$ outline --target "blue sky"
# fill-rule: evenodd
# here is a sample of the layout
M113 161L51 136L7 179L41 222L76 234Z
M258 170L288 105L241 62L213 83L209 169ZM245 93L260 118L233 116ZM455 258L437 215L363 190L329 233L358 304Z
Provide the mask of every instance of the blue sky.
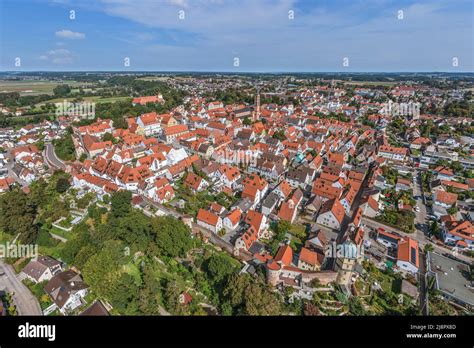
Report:
M82 70L179 71L266 71L270 72L289 71L366 71L370 72L419 71L474 72L474 2L470 0L299 0L48 0L0 0L0 70L59 70L78 71ZM15 67L15 57L21 58L21 67ZM124 67L124 58L129 58L130 66ZM70 10L75 11L75 20L70 19ZM239 59L239 66L234 66L235 57ZM184 11L184 19L179 19L180 11ZM398 19L399 11L403 11L403 19ZM348 58L348 66L343 65L344 58ZM457 67L453 66L454 57L458 63Z

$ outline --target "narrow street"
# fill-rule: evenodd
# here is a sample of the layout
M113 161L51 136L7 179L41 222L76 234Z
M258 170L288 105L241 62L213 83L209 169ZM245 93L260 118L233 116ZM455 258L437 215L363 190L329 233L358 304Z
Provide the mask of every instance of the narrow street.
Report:
M0 274L4 272L6 274L0 275L0 289L4 289L8 292L14 294L13 297L17 310L18 315L42 315L42 311L38 301L33 295L27 287L19 280L12 267L12 266L6 264L0 260Z
M420 242L424 242L425 245L428 242L427 235L429 232L429 228L427 216L427 208L424 202L423 192L422 188L421 177L419 171L415 171L416 175L413 184L413 194L416 204L420 211L415 213L415 232L413 238Z
M420 261L419 263L420 265L418 273L419 287L420 294L419 297L419 305L421 309L422 313L422 315L429 315L428 297L427 288L428 284L426 282L426 256L424 252L422 252L418 255L420 255Z
M45 148L43 152L43 155L47 163L54 167L58 169L66 169L66 167L65 163L58 158L55 153L53 144L49 143L45 143Z

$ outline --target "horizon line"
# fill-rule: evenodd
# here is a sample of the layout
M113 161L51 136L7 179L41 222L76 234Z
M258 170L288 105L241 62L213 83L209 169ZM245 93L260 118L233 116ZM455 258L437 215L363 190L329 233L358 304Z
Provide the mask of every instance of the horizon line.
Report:
M90 72L97 73L127 73L131 74L136 73L159 73L163 74L178 73L211 73L216 74L220 73L225 74L474 74L474 71L460 71L456 72L452 71L233 71L191 70L134 70L130 71L124 70L0 70L0 73L86 73Z

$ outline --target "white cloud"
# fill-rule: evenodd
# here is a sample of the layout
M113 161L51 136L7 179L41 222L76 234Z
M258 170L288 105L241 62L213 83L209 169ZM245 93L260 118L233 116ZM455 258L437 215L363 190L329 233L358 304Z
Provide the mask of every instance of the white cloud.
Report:
M51 50L47 53L50 55L69 55L71 52L69 50L61 48L62 49L57 49Z
M70 30L62 29L64 30L56 31L55 34L56 36L64 39L68 39L72 40L79 39L85 39L85 34L83 33L78 32L74 32Z
M305 1L306 6L301 6L304 1L288 0L110 0L88 1L82 2L89 10L102 12L110 16L122 18L142 25L147 30L139 31L116 30L116 39L126 42L131 55L136 54L135 64L143 63L143 67L190 69L213 66L233 70L233 55L241 57L241 69L286 70L317 71L342 70L342 57L350 57L350 71L385 71L393 69L412 70L434 70L447 71L451 69L451 56L461 57L464 70L472 70L472 20L467 12L460 9L466 6L467 1L460 1L464 6L455 5L449 0L433 0L428 3L413 1L402 5L393 0L365 0L341 1L341 5L330 5L312 0ZM397 20L397 12L401 8L404 12L404 20ZM295 18L289 21L288 10L295 10ZM184 8L185 20L179 20L179 12ZM149 54L142 56L143 50Z
M73 61L74 60L70 57L57 57L52 60L52 62L55 64L61 65L66 64L71 64Z
M44 54L40 55L37 59L44 61L50 61L54 64L61 65L66 64L70 64L74 62L75 54L69 50L64 48L60 48L58 49L54 49L50 50Z

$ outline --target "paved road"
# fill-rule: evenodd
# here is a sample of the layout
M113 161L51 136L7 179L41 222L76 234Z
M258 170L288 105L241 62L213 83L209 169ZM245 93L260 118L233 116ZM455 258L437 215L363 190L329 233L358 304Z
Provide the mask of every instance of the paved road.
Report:
M407 233L393 227L385 225L376 221L370 219L366 217L362 217L362 221L365 225L370 227L376 230L379 228L383 228L389 232L394 232L402 236L406 236L411 238L417 240L420 248L423 249L426 244L429 244L433 246L433 251L438 252L436 253L442 254L446 253L453 254L453 251L449 248L434 244L425 237L418 239L416 239L420 237L420 234L411 233ZM461 260L471 263L474 261L474 259L468 256L463 254L458 253L454 256Z
M66 169L66 166L64 162L59 159L56 155L54 151L54 146L50 143L46 143L45 145L45 149L43 152L43 154L47 162L52 166L59 169Z
M192 229L195 233L197 231L199 232L209 239L212 244L216 245L225 250L233 256L233 245L218 236L214 233L205 229L193 222L192 225ZM185 214L183 214L177 211L164 206L163 205L153 201L147 197L143 195L141 196L147 204L151 205L167 214L172 216L178 219L182 218ZM251 254L245 250L241 250L238 257L239 258L245 261L249 261L253 258ZM144 213L149 216L151 215Z
M419 208L420 212L415 212L415 222L416 228L414 233L406 233L400 230L383 224L365 217L362 218L363 223L370 227L377 229L381 227L388 231L392 231L404 236L410 237L418 242L420 248L424 249L425 245L429 244L433 246L434 251L440 254L448 253L452 255L453 251L449 248L432 243L428 237L429 227L428 210L425 204L424 205L423 194L421 184L421 176L419 171L417 169L413 189L413 195L417 203L416 204ZM473 262L474 258L458 253L456 256L457 258L467 262Z
M420 172L416 171L415 179L413 187L413 194L416 201L416 205L418 206L420 211L415 213L415 221L416 229L414 235L414 239L421 241L427 242L427 234L429 233L429 229L427 215L427 208L424 202L422 189L421 184L421 179Z
M428 293L427 290L428 285L426 281L426 256L424 253L420 253L420 266L418 276L420 288L419 305L421 309L422 313L422 315L429 315L428 297Z
M14 293L13 298L19 315L42 315L41 308L38 301L32 294L28 288L19 280L11 266L6 264L0 260L0 273L5 271L5 275L0 276L0 288L5 288L7 292Z

